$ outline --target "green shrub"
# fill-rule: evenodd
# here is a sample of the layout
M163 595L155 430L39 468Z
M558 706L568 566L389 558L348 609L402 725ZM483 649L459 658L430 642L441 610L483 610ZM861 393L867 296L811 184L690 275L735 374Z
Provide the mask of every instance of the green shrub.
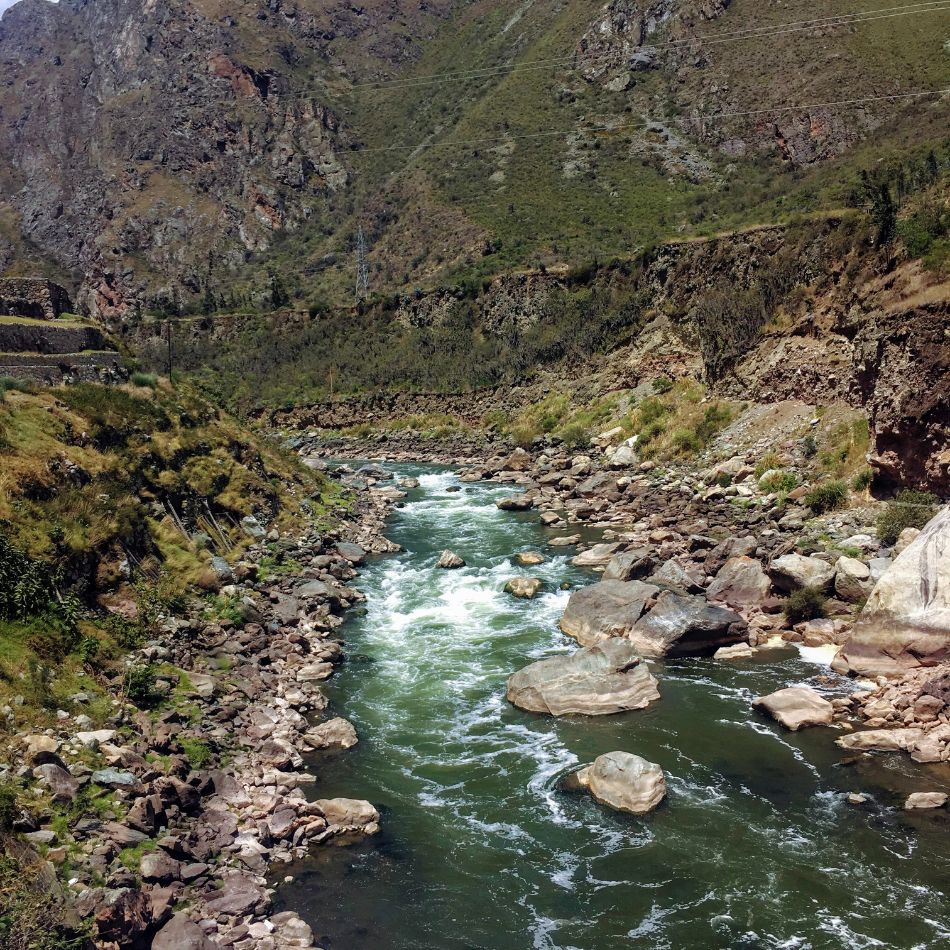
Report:
M728 405L716 402L707 407L702 420L696 427L696 434L703 446L709 443L715 435L732 421L732 412Z
M704 443L697 431L692 429L681 429L674 432L671 437L671 441L674 448L678 454L687 455L697 454L702 450Z
M213 756L211 750L207 744L197 739L190 737L183 737L178 740L178 743L184 753L185 757L192 769L197 770L201 769L208 765Z
M756 464L754 473L757 480L761 478L766 472L781 468L783 464L783 460L777 452L770 450L765 453Z
M848 484L840 480L833 480L821 484L812 489L805 497L805 504L819 514L845 507L849 496Z
M151 664L130 666L125 677L125 691L128 698L137 705L144 706L151 704L155 698L156 670Z
M790 594L784 605L784 614L789 627L802 622L819 618L825 615L826 598L820 589L813 587L804 587Z
M0 400L4 397L6 393L11 391L30 392L32 387L30 383L10 376L0 376Z
M800 442L803 456L807 459L813 458L817 454L818 448L817 442L815 438L812 434L807 434Z
M798 479L794 472L773 470L759 479L759 487L762 492L769 494L787 494L797 486Z
M652 382L653 391L658 394L664 394L670 392L673 388L673 383L668 377L659 377Z
M879 517L876 524L876 532L882 543L890 545L894 544L903 530L908 527L922 528L936 515L938 499L930 493L908 490L903 490L898 493Z
M155 389L157 385L157 377L154 373L135 372L130 375L130 384L137 386Z
M852 478L850 484L851 489L856 492L865 491L870 488L873 482L873 470L869 468L865 468L855 474Z
M10 832L17 817L17 789L10 781L5 781L0 784L0 833Z

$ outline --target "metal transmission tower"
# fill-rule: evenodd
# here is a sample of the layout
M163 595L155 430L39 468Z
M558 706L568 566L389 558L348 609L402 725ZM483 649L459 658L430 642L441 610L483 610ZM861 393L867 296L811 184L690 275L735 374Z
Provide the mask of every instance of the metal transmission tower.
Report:
M356 248L356 274L355 295L357 303L366 297L369 291L369 268L367 258L367 246L362 226L359 226Z

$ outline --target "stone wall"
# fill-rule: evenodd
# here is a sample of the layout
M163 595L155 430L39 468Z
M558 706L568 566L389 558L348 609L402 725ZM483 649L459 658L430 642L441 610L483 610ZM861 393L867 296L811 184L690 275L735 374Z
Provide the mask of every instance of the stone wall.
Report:
M49 280L29 278L0 279L0 315L27 317L38 319L54 320L62 314L73 311L68 291Z

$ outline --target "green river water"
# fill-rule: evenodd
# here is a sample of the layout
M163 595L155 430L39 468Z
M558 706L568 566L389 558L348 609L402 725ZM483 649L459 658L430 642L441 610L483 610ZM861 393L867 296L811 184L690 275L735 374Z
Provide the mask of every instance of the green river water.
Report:
M729 663L698 659L653 664L663 698L647 710L609 717L553 719L520 712L505 701L506 678L534 659L577 648L556 627L568 595L559 585L591 583L594 577L569 565L570 552L545 547L550 534L532 514L501 513L493 502L510 487L459 484L452 471L420 466L393 466L400 474L420 476L422 484L393 515L388 533L406 552L373 560L358 580L369 602L345 627L349 661L328 686L332 712L353 720L362 738L355 750L308 764L319 775L314 795L368 798L382 812L382 833L355 846L315 848L308 860L279 870L295 879L278 890L278 903L303 915L326 950L487 950L657 948L950 948L950 819L945 811L911 814L899 808L904 795L915 790L950 790L949 766L920 766L898 755L850 759L832 743L837 732L820 728L790 734L750 709L751 698L787 685L814 684L828 669L793 650L765 651L752 660ZM657 811L643 819L611 812L582 795L558 790L558 777L608 750L632 751L663 766L670 794ZM518 601L501 592L505 581L518 572L544 577L548 592L534 601ZM525 549L542 549L551 559L539 568L514 568L510 555ZM467 568L440 572L433 565L445 547L464 556ZM869 794L869 804L856 808L843 800L849 790Z

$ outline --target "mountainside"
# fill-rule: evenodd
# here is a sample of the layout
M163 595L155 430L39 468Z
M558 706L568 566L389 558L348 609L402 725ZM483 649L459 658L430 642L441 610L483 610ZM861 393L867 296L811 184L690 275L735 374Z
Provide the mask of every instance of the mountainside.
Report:
M874 4L685 0L505 4L495 0L345 4L327 0L219 2L215 0L114 0L110 2L21 0L0 21L0 151L10 159L0 167L0 271L68 277L82 305L106 318L270 303L286 294L314 308L350 302L354 277L353 243L360 225L368 237L370 290L389 293L532 265L608 258L669 237L773 221L798 212L837 207L850 198L858 173L898 153L922 156L946 136L946 99L909 95L947 85L950 13L915 4L844 20L827 18L874 8Z

